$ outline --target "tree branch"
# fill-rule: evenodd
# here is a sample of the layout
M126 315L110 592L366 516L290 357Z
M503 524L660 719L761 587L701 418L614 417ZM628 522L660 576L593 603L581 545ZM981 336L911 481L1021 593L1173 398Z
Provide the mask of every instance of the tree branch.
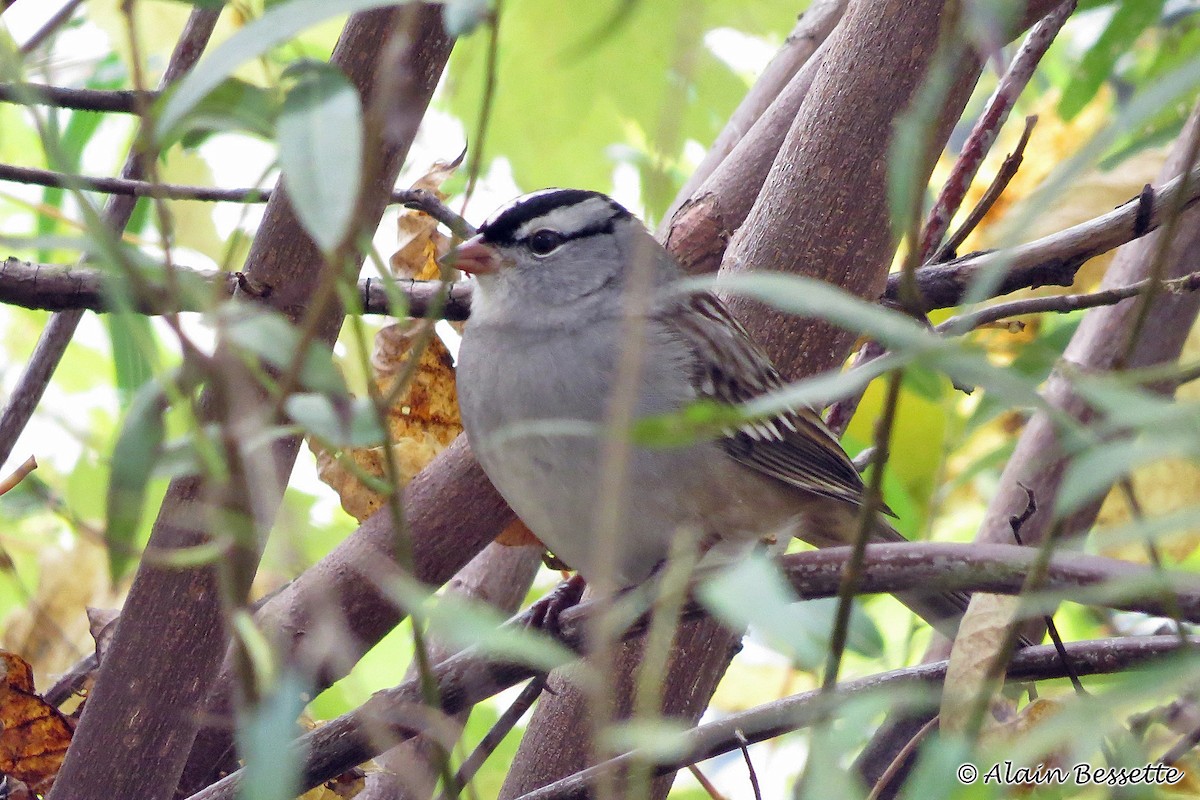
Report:
M651 754L634 751L609 760L522 796L516 800L583 800L595 779L604 774L618 774L633 763L650 761L659 775L738 749L743 739L752 744L819 723L849 698L868 692L897 691L904 687L926 685L936 688L945 678L948 662L940 661L891 671L842 683L834 694L822 696L820 690L812 690L735 714L695 728L682 735L679 753L665 761ZM1150 660L1177 653L1180 642L1177 636L1152 636L1083 641L1064 645L1072 666L1081 675L1111 674L1139 666ZM1067 671L1063 661L1052 646L1044 645L1025 649L1014 657L1007 670L1007 678L1015 683L1063 678ZM898 706L914 707L912 701Z
M989 270L1000 269L1004 276L996 291L996 296L1010 293L1019 289L1051 285L1069 286L1073 283L1075 272L1089 259L1144 236L1158 228L1177 199L1184 178L1176 176L1153 191L1150 209L1145 209L1141 196L1132 199L1113 210L1093 219L1028 243L1007 249L970 254L949 262L920 268L917 273L926 311L955 306L962 300L973 281ZM1182 202L1184 208L1191 208L1200 198L1200 167L1190 173ZM899 276L894 274L889 277L884 297L893 300L898 298Z
M926 311L955 306L961 301L973 281L983 272L1000 267L1006 271L993 296L1046 285L1072 285L1075 273L1087 260L1155 231L1180 190L1181 178L1177 177L1152 192L1148 208L1140 196L1101 216L1034 241L1008 249L971 254L947 263L924 267L915 273ZM87 268L30 263L8 258L0 269L0 302L35 309L49 310L86 309L96 311L112 310L105 299L103 272ZM462 238L470 235L472 227L427 191L393 192L391 201L417 207L451 227ZM405 281L394 288L408 301L408 316L424 317L441 287L438 282ZM365 314L395 314L399 311L392 307L384 279L368 278L359 283L359 295ZM462 320L470 314L470 282L455 283L442 313L445 319ZM200 310L202 306L172 306L166 293L138 300L137 310L151 315L180 310ZM244 274L195 270L195 274L225 294L233 294ZM1183 203L1188 208L1200 200L1200 168L1193 171ZM891 302L899 298L899 275L891 274L882 298ZM1047 297L1045 311L1064 310ZM1174 291L1191 291L1181 281L1176 281ZM982 317L995 312L987 309L977 313ZM1109 304L1099 301L1081 308Z
M856 591L862 593L918 591L971 590L1006 593L1019 592L1038 554L1021 546L914 543L893 543L867 546L864 575ZM1073 554L1051 559L1043 587L1047 593L1062 593L1084 601L1102 601L1123 609L1162 614L1164 588L1172 592L1186 620L1200 620L1200 578L1189 573L1162 574L1142 566L1107 558ZM378 692L364 705L300 739L306 758L304 785L309 789L391 746L421 733L401 710L422 700L416 681ZM443 712L454 713L536 674L524 665L490 659L469 650L440 664L435 670ZM852 549L841 547L786 555L779 561L797 596L806 599L835 596ZM585 645L589 617L596 609L596 603L586 603L564 612L554 638L579 653ZM192 800L212 800L234 797L238 779L235 774L196 794ZM1038 664L1054 664L1056 678L1066 671L1054 647L1034 648ZM1161 637L1166 643L1155 653L1177 650L1179 638ZM1103 600L1097 590L1113 583L1122 588ZM527 625L531 615L528 611L508 623L515 626ZM691 620L703 614L693 602L684 613ZM1089 665L1071 660L1076 674L1089 674ZM644 631L644 622L631 627L624 636L635 637ZM1079 645L1066 645L1072 655Z
M1041 59L1075 8L1077 0L1066 0L1032 28L995 89L961 149L951 172L929 213L921 238L919 263L925 263L938 247L962 201L1015 103L1029 81Z
M140 104L150 104L158 98L158 92L129 90L102 90L70 88L31 83L0 83L0 101L22 105L46 105L74 110L113 113L137 113Z
M951 318L936 326L935 330L940 333L963 332L1007 318L1047 312L1064 313L1084 309L1113 305L1141 294L1153 285L1158 290L1174 294L1180 294L1200 290L1200 272L1194 272L1181 277L1160 282L1149 278L1130 285L1088 293L1057 295L1019 300L995 305Z
M0 415L0 463L6 461L44 392L82 317L82 310L69 310L54 315L40 336L33 353ZM190 15L161 80L161 86L168 86L193 67L206 47L220 12L198 8ZM124 230L134 210L135 200L129 197L109 197L102 213L103 222L116 232ZM130 151L120 173L123 179L140 179L144 173L139 153Z

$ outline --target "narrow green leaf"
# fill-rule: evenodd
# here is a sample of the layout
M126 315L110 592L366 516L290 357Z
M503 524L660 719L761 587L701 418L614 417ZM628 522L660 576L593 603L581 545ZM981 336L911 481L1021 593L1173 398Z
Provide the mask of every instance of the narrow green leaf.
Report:
M281 105L281 94L277 90L263 88L235 78L229 78L221 83L184 115L173 128L162 137L164 147L180 139L186 147L195 147L213 133L232 131L244 131L266 138L273 137ZM168 103L172 93L168 92L156 102L160 108Z
M292 672L287 672L257 706L242 715L242 722L238 730L238 752L244 760L243 779L239 788L239 800L288 800L301 794L300 778L302 763L301 753L292 744L300 732L296 721L306 703L305 697L309 689L304 681Z
M242 28L208 55L183 79L162 110L156 129L156 137L161 140L177 125L184 115L243 64L262 55L308 28L333 17L402 4L406 0L292 0L271 7L261 17Z
M1090 102L1106 79L1112 76L1117 60L1130 49L1140 34L1148 27L1158 21L1162 13L1165 0L1123 0L1116 10L1104 31L1093 45L1084 55L1071 81L1064 91L1058 107L1058 113L1064 120L1070 120Z
M356 211L361 179L363 138L362 110L359 95L346 77L336 67L308 61L299 69L288 71L296 80L285 98L278 122L279 160L291 203L305 229L324 253L331 253L347 238Z
M332 445L342 447L370 447L382 444L386 435L379 423L378 416L369 400L313 393L291 395L286 402L286 409L289 416L309 433Z
M678 758L685 753L688 743L685 737L691 726L678 719L658 718L654 719L638 719L615 723L605 728L602 733L603 747L612 752L623 752L636 751L639 758L652 762L666 762Z
M680 291L707 289L754 298L785 312L825 320L846 330L869 335L893 349L924 350L940 346L941 340L906 315L863 300L836 286L808 276L771 272L749 272L708 278L687 279L678 283Z
M131 313L117 312L104 317L111 341L117 387L122 404L128 401L132 395L153 377L152 359L147 353L147 347L155 347L156 341L152 325L148 317Z
M224 314L228 321L226 332L231 342L262 359L271 366L279 370L289 369L301 339L299 331L280 314L239 304L235 310L232 306ZM313 391L343 396L347 390L343 379L333 362L332 351L323 342L309 341L299 376L301 386Z
M134 547L142 515L147 486L153 469L162 451L166 404L160 388L154 383L145 383L133 396L113 450L107 497L107 523L105 535L111 576L115 581L121 578L135 560Z

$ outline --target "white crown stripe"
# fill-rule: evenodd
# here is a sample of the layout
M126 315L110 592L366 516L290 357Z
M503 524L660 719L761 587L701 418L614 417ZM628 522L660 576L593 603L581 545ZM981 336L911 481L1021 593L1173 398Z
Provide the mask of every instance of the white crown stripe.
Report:
M560 188L547 188L519 196L500 206L490 214L481 227L486 227L493 223L504 214L508 211L529 201L534 198L562 191Z
M593 197L580 202L555 208L522 224L517 230L514 239L522 239L541 229L550 229L558 232L568 239L580 232L593 227L597 224L614 216L614 210L609 202L599 197Z

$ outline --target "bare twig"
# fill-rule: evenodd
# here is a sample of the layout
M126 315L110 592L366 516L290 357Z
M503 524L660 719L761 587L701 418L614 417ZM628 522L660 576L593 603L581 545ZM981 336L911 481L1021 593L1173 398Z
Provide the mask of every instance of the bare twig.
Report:
M46 105L73 110L112 113L137 113L138 103L152 103L158 96L157 92L140 93L133 90L102 90L73 88L23 82L19 83L0 83L0 101L23 105Z
M0 416L0 463L5 461L32 414L75 331L82 316L82 310L70 310L55 314L47 324L27 365ZM197 8L190 16L161 81L161 86L167 86L194 66L205 48L219 15L219 11ZM115 231L123 230L132 214L135 204L133 198L111 197L105 207L103 215L105 223ZM138 153L130 152L120 174L123 179L138 179L144 174Z
M16 469L6 477L0 480L0 497L14 488L30 473L38 467L37 462L35 457L31 455Z
M455 781L459 787L466 786L520 719L533 705L545 689L546 676L540 675L533 678L495 723L460 767L455 776Z
M934 716L923 725L906 743L903 748L899 751L872 788L866 800L878 800L886 790L890 788L893 781L905 766L916 749L928 734L934 730L938 722L938 717Z
M996 296L1020 289L1048 285L1070 285L1078 268L1089 259L1145 235L1161 225L1177 201L1186 210L1200 200L1200 169L1193 169L1188 175L1175 178L1162 185L1155 193L1152 208L1147 210L1145 200L1139 195L1111 211L1086 222L1013 248L969 254L947 263L924 267L918 273L926 311L954 306L962 300L968 288L979 274L989 270L1000 269L1004 275L995 291ZM899 276L894 274L889 277L884 299L894 300L899 298Z
M43 169L0 164L0 180L26 184L100 192L115 195L210 202L267 203L274 192L272 188L236 188L224 189L204 186L161 183L129 179L71 175ZM419 190L393 191L390 198L391 203L404 205L424 211L445 224L458 236L470 235L471 227L465 220L442 203L431 191Z
M1190 731L1178 741L1159 759L1159 763L1170 766L1173 765L1186 755L1200 743L1200 727L1197 727Z
M20 48L21 55L27 55L37 49L64 24L69 21L78 7L82 4L82 0L67 0L60 9L39 28Z
M1131 285L1088 293L1060 295L1027 299L1002 303L951 318L934 328L938 333L963 332L1005 319L1032 314L1049 312L1064 313L1084 309L1112 305L1139 296L1152 284L1156 284L1161 291L1172 293L1185 293L1200 290L1200 271L1163 282L1148 278Z
M936 249L998 133L1041 59L1067 19L1075 9L1076 0L1068 0L1056 8L1032 28L991 97L964 144L952 172L929 214L927 223L921 237L920 262L925 263Z
M747 767L750 782L755 800L762 800L762 793L757 774L750 754L748 749L749 743L744 733L739 729L735 729L734 735Z
M1025 127L1015 148L1005 159L994 178L978 202L961 225L950 235L946 241L929 260L930 263L939 263L952 258L961 244L980 223L1002 194L1018 171L1023 160L1024 153L1038 116L1028 116L1026 120Z

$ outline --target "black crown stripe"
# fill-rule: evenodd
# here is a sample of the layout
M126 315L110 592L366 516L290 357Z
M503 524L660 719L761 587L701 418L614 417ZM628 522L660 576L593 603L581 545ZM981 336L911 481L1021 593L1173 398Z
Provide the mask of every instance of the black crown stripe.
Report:
M602 223L571 233L567 238L573 239L603 231L612 231L612 220L631 216L630 212L606 195L595 191L575 189L557 189L520 199L487 221L479 228L479 232L485 241L493 244L504 245L514 245L516 232L527 222L542 216L555 209L575 205L590 199L598 198L604 201L611 207L614 214Z

